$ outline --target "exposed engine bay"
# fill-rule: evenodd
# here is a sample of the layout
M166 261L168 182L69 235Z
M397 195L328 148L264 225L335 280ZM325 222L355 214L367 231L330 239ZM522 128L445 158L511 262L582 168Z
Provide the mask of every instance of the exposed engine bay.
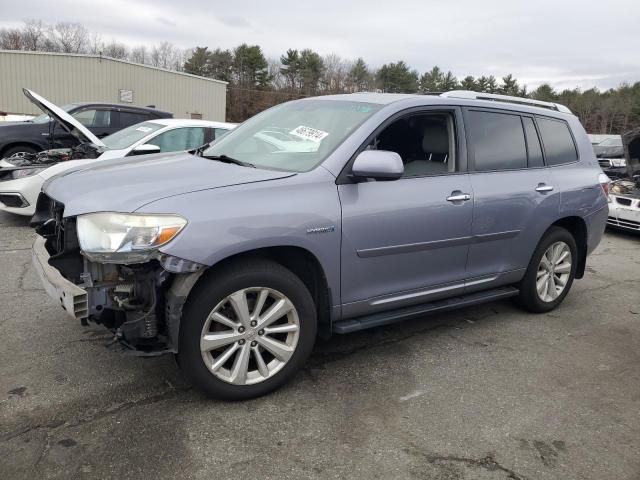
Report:
M610 189L611 193L622 196L636 198L640 198L640 175L637 175L632 178L628 178L617 180L612 182Z
M94 159L99 157L106 149L89 143L83 143L71 148L63 148L47 150L32 154L28 153L24 154L17 154L4 159L16 167L37 166L48 166L65 161L79 159Z
M0 181L19 178L28 170L34 170L38 171L64 161L80 159L94 159L99 157L106 149L89 143L84 143L70 148L52 149L32 154L30 153L15 154L5 159L3 159L11 165L0 169Z

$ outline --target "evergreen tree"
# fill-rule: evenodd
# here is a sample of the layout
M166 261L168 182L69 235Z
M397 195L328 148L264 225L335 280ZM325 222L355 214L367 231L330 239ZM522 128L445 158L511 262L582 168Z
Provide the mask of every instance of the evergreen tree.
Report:
M420 91L424 93L433 92L438 92L442 91L441 87L444 77L443 73L438 66L434 66L431 71L425 73L421 76L420 81Z
M305 95L312 95L316 93L318 88L318 85L324 71L324 64L322 59L319 54L309 49L305 49L300 52L299 59L299 70L302 82L302 89Z
M280 70L281 74L286 78L289 88L294 91L299 88L300 80L300 71L301 67L300 62L300 56L298 50L294 49L288 49L285 55L281 55L280 60L282 66Z
M222 50L218 48L212 52L209 59L209 71L212 78L229 82L232 80L232 76L234 63L234 58L233 53L229 50Z
M460 88L464 90L475 91L479 88L474 77L472 76L466 76L460 83Z
M350 70L348 76L348 81L354 91L362 91L367 89L371 78L371 74L366 63L362 58L358 58L353 65Z
M381 67L377 74L377 79L378 87L385 92L396 93L414 93L418 91L418 72L409 68L403 60L398 62L386 64Z
M193 51L189 59L186 60L183 68L186 73L206 77L210 76L210 66L211 52L208 51L208 47L196 47Z

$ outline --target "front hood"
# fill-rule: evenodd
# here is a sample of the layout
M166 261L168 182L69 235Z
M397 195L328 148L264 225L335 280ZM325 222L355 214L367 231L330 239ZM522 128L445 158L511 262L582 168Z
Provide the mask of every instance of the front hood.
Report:
M65 216L74 216L79 214L103 211L132 212L149 203L164 198L196 191L277 179L294 175L294 173L250 168L202 158L184 152L176 153L151 155L129 158L99 161L90 166L74 168L56 175L44 184L43 189L49 196L65 205Z
M624 156L624 151L623 146L594 146L594 152L598 158L620 158Z
M640 175L640 128L637 128L622 135L622 139L624 147L625 156L627 167L627 175L632 178L637 175Z
M82 143L92 143L97 146L106 146L83 125L66 112L36 93L23 87L23 92L28 99L57 122L68 132Z

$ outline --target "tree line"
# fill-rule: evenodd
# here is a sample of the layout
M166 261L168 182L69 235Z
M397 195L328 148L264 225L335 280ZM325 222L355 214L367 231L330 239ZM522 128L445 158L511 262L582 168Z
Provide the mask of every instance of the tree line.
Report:
M130 48L114 40L104 42L100 36L90 33L82 24L63 22L50 25L31 19L22 28L0 29L0 49L101 54L105 56L175 70L228 82L227 117L229 121L240 122L269 107L288 100L310 96L367 91L399 93L433 93L461 89L531 98L565 104L577 115L589 133L621 133L640 126L640 82L622 84L616 88L601 90L594 88L583 90L576 88L557 91L549 84L543 84L530 91L511 74L500 78L490 75L457 77L450 71L445 71L436 66L422 74L401 60L387 63L377 68L370 66L363 58L346 59L336 54L322 55L310 49L289 49L278 58L267 58L259 45L242 44L232 49L197 47L190 49L179 49L167 41L150 47L142 46Z
M0 49L9 50L36 51L81 54L101 54L107 57L155 66L155 67L181 71L185 61L191 54L193 49L181 49L168 42L164 42L151 46L142 45L131 48L115 40L106 41L98 34L90 32L86 27L79 23L71 22L60 22L53 24L47 24L39 20L27 20L21 28L6 28L0 29Z

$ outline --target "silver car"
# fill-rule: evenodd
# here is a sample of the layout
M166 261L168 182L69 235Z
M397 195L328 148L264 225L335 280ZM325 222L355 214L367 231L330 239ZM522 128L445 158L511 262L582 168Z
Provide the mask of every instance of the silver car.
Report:
M140 355L175 354L186 376L208 395L226 399L244 399L264 394L282 385L300 369L312 350L315 339L393 323L406 318L512 297L531 312L546 312L561 304L575 279L584 276L586 258L601 241L607 218L607 178L601 171L583 127L565 106L525 99L455 90L441 96L357 94L311 98L278 105L247 121L206 150L107 161L53 178L44 185L32 222L40 236L34 246L34 261L48 292L76 320L104 324L121 343Z

